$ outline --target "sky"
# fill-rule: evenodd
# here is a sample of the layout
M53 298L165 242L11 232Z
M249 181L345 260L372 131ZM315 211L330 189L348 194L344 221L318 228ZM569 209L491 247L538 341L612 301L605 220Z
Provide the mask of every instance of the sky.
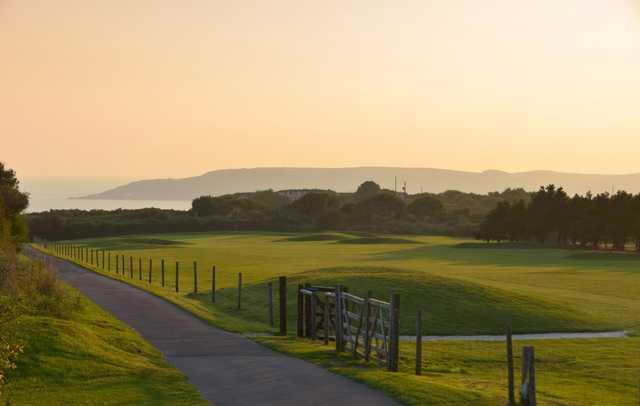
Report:
M196 176L214 169L273 166L345 167L370 165L443 168L476 171L491 169L522 171L540 169L592 173L640 173L640 0L267 0L161 0L0 0L0 159L26 177L92 177L128 179Z

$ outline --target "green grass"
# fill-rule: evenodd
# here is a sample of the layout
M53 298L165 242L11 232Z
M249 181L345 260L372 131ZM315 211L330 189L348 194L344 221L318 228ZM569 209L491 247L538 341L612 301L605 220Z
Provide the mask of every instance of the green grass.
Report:
M423 376L415 376L415 364L414 345L403 342L398 373L390 373L344 355L337 357L333 347L301 340L279 337L259 337L257 341L279 351L291 354L322 366L333 372L341 374L387 392L407 405L498 405L506 403L506 359L504 342L426 342L423 348ZM533 345L536 349L537 397L540 405L637 405L640 398L638 383L640 376L640 339L636 338L615 339L515 342L514 348L517 390L520 377L519 369L521 348L525 345Z
M375 297L386 299L393 293L401 293L401 329L404 334L412 334L416 309L422 309L425 314L425 331L432 335L467 334L500 334L510 322L515 332L526 333L636 329L640 324L640 269L634 261L617 259L612 256L556 249L459 249L458 245L472 241L442 237L368 236L364 237L345 234L219 233L189 233L97 239L74 242L94 248L105 248L126 256L127 281L129 277L129 255L134 257L134 283L183 306L203 318L233 331L272 331L266 324L267 283L282 275L289 276L290 322L294 321L296 283L332 285L341 283L362 296L370 289ZM236 310L237 274L244 274L243 310ZM214 263L217 267L217 304L212 304L210 299L211 267ZM197 261L199 273L199 294L193 294L193 261ZM166 287L160 287L160 258L165 258ZM180 262L180 293L175 293L175 261ZM358 241L363 238L384 243L364 244L338 244L334 242ZM153 258L152 284L148 285L148 258ZM138 281L138 257L143 259L143 282ZM115 276L115 262L113 257L111 276ZM397 240L419 243L406 244Z
M67 319L31 316L22 318L19 327L19 337L25 344L25 351L17 359L17 369L8 375L8 383L0 400L1 405L8 399L12 405L122 405L126 404L147 405L208 405L188 382L184 376L166 362L160 353L134 331L87 299L81 296L79 310Z
M245 332L275 331L267 325L267 284L283 274L289 277L289 325L294 327L296 286L301 283L328 285L343 284L361 296L371 289L375 297L386 299L393 293L401 293L401 333L414 334L415 312L422 308L424 316L424 333L428 335L470 334L501 334L509 322L516 332L600 331L626 329L640 333L640 270L634 261L605 254L555 249L504 246L487 249L460 249L475 247L473 241L442 237L382 236L344 234L224 233L189 233L87 240L74 242L94 248L108 248L127 257L143 258L143 281L138 280L138 261L134 261L134 279L115 274L113 261L111 271L94 270L126 281L163 297L207 321L232 331ZM425 375L413 376L412 345L402 344L401 373L393 374L364 365L345 356L338 357L327 347L289 337L256 338L266 345L322 365L333 371L382 389L407 404L504 404L505 369L504 344L473 342L426 343ZM637 404L640 361L640 338L558 341L536 341L539 397L543 405ZM217 303L211 303L211 265L217 265ZM243 309L236 310L238 272L243 274ZM193 294L193 261L197 261L199 272L199 294ZM175 261L180 262L180 293L174 292ZM166 262L166 287L160 287L160 257ZM149 257L153 259L152 284L147 283ZM374 243L335 243L360 239L373 239Z

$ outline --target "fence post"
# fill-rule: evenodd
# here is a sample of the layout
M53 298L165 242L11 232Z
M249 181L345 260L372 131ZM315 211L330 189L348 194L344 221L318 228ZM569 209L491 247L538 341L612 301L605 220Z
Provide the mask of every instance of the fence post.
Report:
M343 331L343 321L342 314L343 310L342 295L342 285L337 285L335 293L336 307L335 305L336 311L335 323L336 329L336 351L339 353L343 351L343 338L344 340Z
M176 261L175 281L175 291L176 293L179 292L179 263L180 262Z
M390 336L388 360L388 370L394 372L398 371L399 340L399 318L400 298L400 294L393 294L391 299L390 320L390 325L389 332Z
M329 337L330 315L330 303L328 297L329 296L325 296L325 300L324 313L323 319L324 341L324 345L328 345L329 341Z
M316 337L316 312L317 298L315 292L312 292L312 294L310 298L310 327L309 336L313 341Z
M280 335L285 337L287 334L287 280L286 276L280 276L279 279L279 297Z
M274 313L273 292L273 282L268 282L267 287L268 308L269 324L272 328L274 325Z
M133 264L133 259L131 255L130 258L129 264L130 272L130 278L132 279L134 278L133 271L134 273Z
M416 323L416 371L415 369L416 375L421 375L422 365L422 311L418 310L417 314Z
M302 284L298 284L297 297L297 337L303 337L304 333L303 329L304 317L304 313L303 296L302 292L303 286Z
M238 282L237 301L237 309L240 310L241 310L242 290L242 273L239 273L238 276Z
M111 253L110 250L107 254L107 271L109 271L110 273L111 265Z
M305 319L304 328L304 336L308 338L311 332L311 300L309 296L305 294L303 297L304 309L304 321ZM309 283L304 284L305 289L310 287Z
M150 258L149 261L149 269L148 280L149 284L152 284L152 273L153 265L152 258Z
M142 281L142 260L139 256L138 266L139 264L139 280Z
M506 340L507 352L507 358L508 380L508 406L516 406L515 397L514 369L513 357L512 334L512 329L510 324L507 328Z
M161 259L161 286L164 287L165 287L165 260L163 259Z
M194 293L197 294L198 292L198 278L197 267L197 263L195 260L193 263L194 281Z
M116 273L119 274L119 257L116 253L115 257L116 265Z
M373 294L370 289L367 294L365 305L366 305L365 312L365 325L364 348L364 358L366 362L370 361L371 340L370 331L372 330L371 323L371 298Z
M212 277L211 294L211 298L213 303L217 302L216 301L216 293L215 295L216 289L216 267L214 264L212 267Z
M521 375L522 382L520 394L521 396L521 401L523 406L536 406L536 390L535 367L535 354L534 347L530 346L523 347L522 368L522 377Z
M105 251L103 248L102 253L102 268L105 269Z
M122 276L124 277L126 275L125 272L125 254L121 255L121 266Z

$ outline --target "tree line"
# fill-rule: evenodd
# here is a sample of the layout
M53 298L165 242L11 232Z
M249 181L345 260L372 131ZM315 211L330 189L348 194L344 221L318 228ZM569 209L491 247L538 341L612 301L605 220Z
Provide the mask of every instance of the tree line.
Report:
M501 201L528 200L529 194L521 189L514 189L482 195L452 191L437 194L425 193L411 195L383 189L373 181L365 181L352 193L339 193L328 190L296 190L293 198L285 191L278 192L273 190L217 196L202 196L193 200L191 209L187 211L154 209L124 210L55 210L27 215L32 235L51 240L113 236L125 234L229 230L310 231L331 230L362 231L392 233L414 233L471 236L487 213Z
M489 212L476 233L476 238L489 241L529 242L596 249L609 248L622 251L630 244L640 251L640 194L635 195L622 191L612 194L607 193L576 195L571 197L560 187L550 185L541 188L533 194L528 202L521 200L509 202L501 202Z

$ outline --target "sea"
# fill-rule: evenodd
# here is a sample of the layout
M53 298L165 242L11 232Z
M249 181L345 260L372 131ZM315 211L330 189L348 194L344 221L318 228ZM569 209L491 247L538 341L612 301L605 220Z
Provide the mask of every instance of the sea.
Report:
M114 200L92 199L80 199L76 197L98 193L129 182L127 179L81 178L30 178L21 180L20 188L29 194L30 203L26 213L31 213L59 209L76 209L87 210L100 209L104 210L152 208L186 210L191 207L191 201L173 200Z

